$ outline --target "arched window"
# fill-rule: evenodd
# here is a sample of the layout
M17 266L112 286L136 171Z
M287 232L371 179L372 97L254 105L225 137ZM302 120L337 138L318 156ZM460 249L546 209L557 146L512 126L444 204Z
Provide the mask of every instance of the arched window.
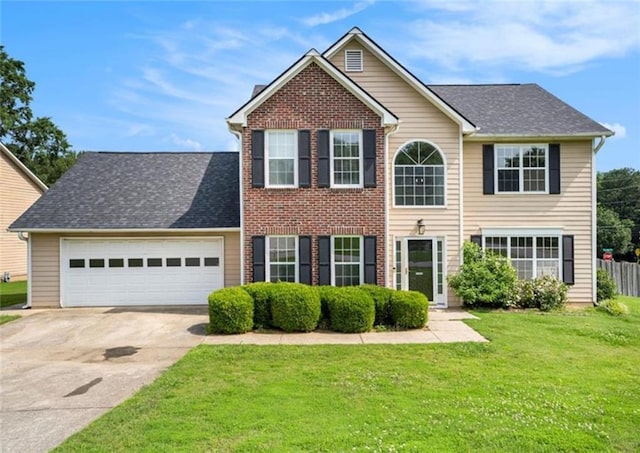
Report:
M436 147L425 141L413 141L403 146L398 152L394 161L394 172L395 206L443 206L445 202L445 167L443 157Z

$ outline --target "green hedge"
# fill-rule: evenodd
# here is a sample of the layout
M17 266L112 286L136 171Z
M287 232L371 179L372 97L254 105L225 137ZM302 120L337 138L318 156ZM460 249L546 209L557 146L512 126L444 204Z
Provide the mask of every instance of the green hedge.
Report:
M428 317L428 301L426 296L420 292L412 291L395 291L390 300L390 306L391 320L392 324L400 328L411 329L415 329L422 328L426 325Z
M253 320L254 306L253 301L250 295L240 287L231 287L218 290L210 294L208 298L210 326L211 333L232 334L244 333L251 330L253 326Z
M273 289L273 284L268 282L257 282L244 285L242 288L252 297L254 305L253 323L253 327L257 329L262 328L267 328L273 326L271 311L271 301Z
M271 293L271 310L273 325L287 332L307 332L312 331L317 327L321 313L321 305L318 291L307 285L296 283L273 283Z
M326 298L331 330L348 333L356 333L370 331L373 327L375 316L375 306L373 298L365 291L357 287L341 287L324 293Z
M359 287L372 297L375 305L375 316L374 325L387 325L391 324L390 300L395 291L394 289L368 284L366 284Z

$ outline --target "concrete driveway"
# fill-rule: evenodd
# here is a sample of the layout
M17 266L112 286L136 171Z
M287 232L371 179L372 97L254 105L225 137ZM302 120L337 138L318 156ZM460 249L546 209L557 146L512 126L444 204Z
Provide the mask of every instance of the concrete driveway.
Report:
M101 415L128 398L141 387L150 383L164 370L180 358L190 349L203 341L207 307L136 308L104 308L25 311L17 313L26 317L0 327L0 452L43 452L51 449Z

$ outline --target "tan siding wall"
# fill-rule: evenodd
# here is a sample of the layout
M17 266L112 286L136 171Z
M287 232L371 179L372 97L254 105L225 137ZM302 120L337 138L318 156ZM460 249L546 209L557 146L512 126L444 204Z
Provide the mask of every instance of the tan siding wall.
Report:
M363 71L345 73L396 115L401 122L398 132L391 136L389 141L388 162L389 181L393 181L393 160L397 151L407 142L419 139L427 140L437 146L444 154L446 161L446 208L393 208L392 187L389 192L389 231L390 237L388 242L390 262L389 267L389 283L393 284L393 238L417 234L417 220L423 218L426 225L425 236L446 236L447 244L446 256L448 273L456 271L459 265L459 126L455 123L392 71L374 55L355 42L346 44L345 49L359 49L363 51ZM330 61L344 72L344 52L341 48ZM450 305L453 299L450 295L449 299Z
M43 191L12 162L4 153L0 153L0 276L5 272L10 272L12 280L21 280L27 277L27 247L25 242L20 240L16 233L6 231L9 225L14 221L39 198Z
M185 233L178 235L165 233L151 234L58 234L31 234L32 248L32 304L33 308L52 307L59 307L60 295L59 285L60 281L60 256L59 245L61 237L121 237L132 238L155 237L176 237L201 236L224 237L225 286L234 286L240 284L240 235L238 231L228 233Z
M574 235L575 245L575 285L570 288L569 295L570 301L576 303L592 303L592 255L593 247L591 233L592 212L591 195L591 141L582 141L578 142L561 142L561 195L528 195L524 194L500 195L482 195L482 143L464 143L464 235L467 239L473 234L480 234L480 228L539 227L562 227L565 234Z

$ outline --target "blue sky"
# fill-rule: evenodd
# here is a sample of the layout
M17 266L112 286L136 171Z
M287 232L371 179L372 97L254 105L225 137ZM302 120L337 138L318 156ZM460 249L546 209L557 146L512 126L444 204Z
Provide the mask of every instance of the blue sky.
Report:
M640 1L598 1L496 2L454 1L257 2L235 1L161 2L93 1L41 2L4 0L0 5L0 39L11 57L25 61L28 77L36 83L33 107L38 116L50 116L66 133L75 150L165 151L194 150L232 150L237 147L223 120L247 100L255 83L268 83L310 48L322 51L356 25L426 83L537 83L584 113L616 131L617 136L608 140L598 157L598 171L627 166L640 169Z

